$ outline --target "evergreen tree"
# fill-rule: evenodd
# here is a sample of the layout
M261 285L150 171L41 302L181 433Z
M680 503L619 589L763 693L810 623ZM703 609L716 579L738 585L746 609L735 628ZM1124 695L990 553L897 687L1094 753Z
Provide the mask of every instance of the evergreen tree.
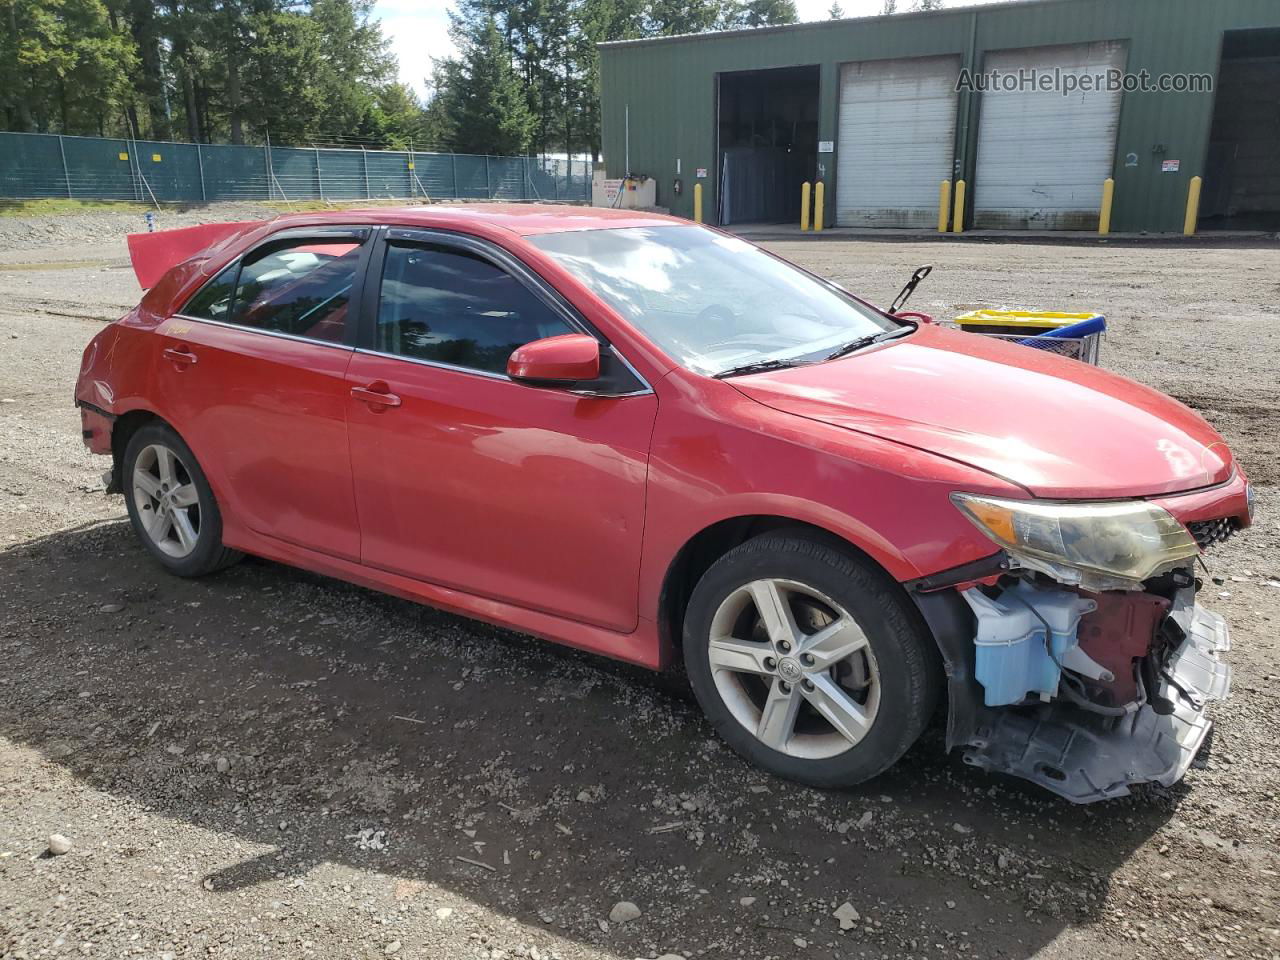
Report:
M469 42L451 78L448 106L455 148L458 152L516 155L526 152L531 144L537 122L530 110L518 76L512 67L509 52L495 18L490 15L479 36Z
M735 0L725 10L725 27L754 27L797 23L799 18L794 0Z
M136 61L136 46L124 31L113 25L102 0L3 0L0 4L0 113L8 130L102 133L107 118L120 112L128 97L129 75Z
M844 9L837 0L834 1L828 10L828 18L832 20L836 20L844 18L846 15Z
M706 32L722 21L725 7L721 0L652 0L648 3L643 20L646 36L664 36Z

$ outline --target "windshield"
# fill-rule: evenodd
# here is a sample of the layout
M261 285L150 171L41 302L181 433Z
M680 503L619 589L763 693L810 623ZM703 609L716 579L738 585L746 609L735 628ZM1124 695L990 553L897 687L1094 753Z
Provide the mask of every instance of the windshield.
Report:
M743 241L696 226L663 226L639 228L602 229L548 234L530 238L530 242L553 257L678 362L691 370L713 376L756 364L818 361L856 340L899 329L899 325L835 289Z

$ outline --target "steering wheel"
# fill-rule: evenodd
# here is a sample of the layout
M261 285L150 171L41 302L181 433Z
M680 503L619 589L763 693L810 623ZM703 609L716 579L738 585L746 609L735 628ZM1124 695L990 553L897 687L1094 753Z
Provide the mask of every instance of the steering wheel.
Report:
M705 307L695 316L695 323L700 327L706 325L717 324L722 326L732 323L738 319L731 309L722 304L716 303Z

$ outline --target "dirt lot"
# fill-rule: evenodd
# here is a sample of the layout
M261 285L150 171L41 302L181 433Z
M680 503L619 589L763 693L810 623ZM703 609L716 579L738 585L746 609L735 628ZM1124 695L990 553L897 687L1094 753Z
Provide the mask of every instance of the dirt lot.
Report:
M979 774L944 754L936 728L888 776L859 790L829 794L774 781L747 768L714 739L680 684L307 574L252 559L214 578L185 582L160 574L128 531L121 500L102 495L103 462L84 453L69 395L84 342L138 297L120 236L133 218L98 214L49 224L0 219L0 942L0 956L540 958L731 957L1280 957L1280 472L1279 468L1280 250L1276 245L1145 247L942 243L800 242L774 244L783 253L885 302L918 262L938 265L913 305L945 317L975 305L1101 309L1112 323L1103 363L1192 403L1223 431L1260 486L1260 523L1212 557L1211 601L1234 625L1235 696L1220 708L1213 757L1176 789L1080 809L1017 783ZM609 923L610 909L624 899L639 906L638 919ZM831 913L847 901L860 917L846 932ZM71 839L70 854L46 855L51 833ZM164 226L229 216L215 211L164 220Z

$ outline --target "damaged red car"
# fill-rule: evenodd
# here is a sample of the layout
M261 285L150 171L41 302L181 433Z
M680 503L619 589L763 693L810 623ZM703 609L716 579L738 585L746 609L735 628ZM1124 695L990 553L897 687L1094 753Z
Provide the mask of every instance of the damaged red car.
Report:
M774 774L822 787L861 783L896 763L944 702L947 744L976 767L1027 778L1077 803L1124 795L1138 782L1173 783L1183 775L1211 729L1205 705L1228 694L1227 624L1197 603L1199 554L1251 522L1250 485L1221 438L1199 415L1160 393L1083 363L880 310L837 286L730 235L664 216L563 207L476 205L302 215L131 237L143 301L88 344L75 393L89 449L112 458L108 490L123 494L136 535L163 568L182 577L209 574L250 553L659 670L682 657L698 700L717 732L743 756Z

